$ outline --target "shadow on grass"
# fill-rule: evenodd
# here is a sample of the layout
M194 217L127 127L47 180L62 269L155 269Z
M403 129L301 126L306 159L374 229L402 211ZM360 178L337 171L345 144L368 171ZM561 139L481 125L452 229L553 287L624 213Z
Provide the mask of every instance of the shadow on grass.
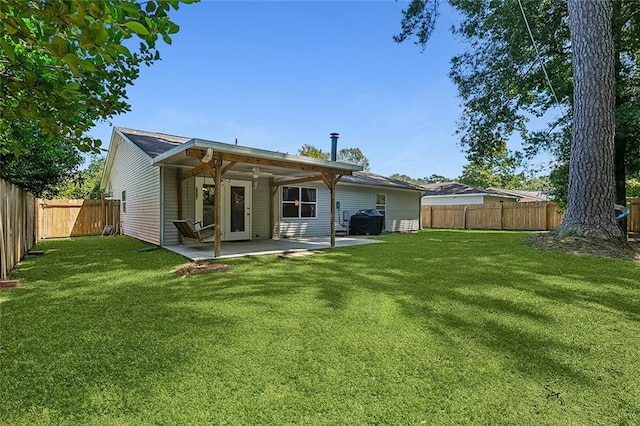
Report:
M107 389L129 396L152 392L154 377L174 375L203 351L233 355L229 348L246 335L242 324L263 316L277 323L295 319L303 333L309 322L328 317L344 318L345 326L376 327L379 298L392 300L405 321L422 328L449 348L472 357L484 350L524 374L545 383L555 378L594 386L593 379L576 360L590 356L589 340L579 336L569 340L564 320L588 318L593 306L635 322L639 320L640 308L637 297L639 267L629 262L536 252L522 245L523 234L432 231L411 235L390 235L385 243L331 250L317 256L284 260L273 256L231 259L232 272L180 278L168 272L184 260L163 250L133 253L144 244L124 237L46 241L37 246L48 254L25 262L15 271L25 287L8 295L2 306L2 342L3 376L8 378L0 391L6 397L0 414L29 412L34 407L45 407L68 419L81 407L87 407L85 415L96 414L105 406L94 397ZM126 397L110 409L127 410ZM304 305L299 300L311 297L311 303ZM588 331L574 330L579 335Z

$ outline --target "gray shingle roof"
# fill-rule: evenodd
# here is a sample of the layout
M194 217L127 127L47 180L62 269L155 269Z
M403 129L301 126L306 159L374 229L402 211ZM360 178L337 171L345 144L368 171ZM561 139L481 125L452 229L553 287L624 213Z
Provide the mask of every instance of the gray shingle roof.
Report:
M154 158L172 149L193 139L179 136L120 127L116 127L116 130L120 132L143 151L152 158ZM343 176L340 182L347 183L371 185L396 188L400 189L423 190L420 186L389 178L384 176L369 172L360 172L356 171L350 176Z
M426 191L424 196L435 196L458 195L471 195L475 194L480 195L495 195L517 199L517 196L504 193L490 189L486 189L474 187L456 182L446 182L442 183L430 184L420 186Z
M169 150L190 140L190 138L160 133L149 132L132 129L117 127L116 129L124 135L148 155L153 158Z
M392 187L400 189L407 189L421 191L424 189L419 186L402 181L393 179L370 172L362 171L360 172L353 172L353 175L349 176L350 175L343 176L340 182L381 186Z

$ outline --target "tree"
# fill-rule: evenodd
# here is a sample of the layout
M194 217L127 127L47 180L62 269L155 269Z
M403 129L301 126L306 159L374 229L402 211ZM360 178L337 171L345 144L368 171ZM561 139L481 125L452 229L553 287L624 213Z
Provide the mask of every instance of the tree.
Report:
M100 183L102 176L106 159L103 157L94 157L87 168L79 171L73 175L68 177L63 183L49 194L47 194L47 198L87 199L97 199L101 198L102 194Z
M21 127L38 127L41 135L62 145L70 142L83 151L98 152L101 142L86 135L86 131L93 127L98 120L105 120L130 109L126 101L126 88L138 77L141 64L150 65L160 57L155 43L161 37L168 45L179 27L168 19L168 11L179 8L179 2L191 3L195 0L150 0L143 2L132 0L103 0L99 1L67 0L38 1L34 0L1 0L0 15L0 153L25 151L28 143L21 138ZM135 35L141 40L138 50L129 50L134 44L128 41Z
M461 12L463 19L454 29L455 33L469 41L470 47L468 51L453 58L450 76L457 85L464 107L459 123L458 133L469 160L481 159L514 133L519 133L525 142L525 153L530 157L545 149L556 156L558 167L553 173L554 191L557 195L567 194L568 179L568 166L571 138L573 78L571 60L571 44L566 1L502 1L450 0L451 5ZM614 1L611 22L615 49L616 93L616 119L615 152L616 198L618 203L623 203L625 198L625 178L637 176L640 166L640 80L638 68L640 48L640 2ZM414 0L404 12L401 32L395 39L400 42L415 36L416 43L423 46L428 40L441 2L437 0ZM530 119L546 115L549 120L549 128L541 130L532 127Z
M433 174L427 177L421 178L413 178L405 174L401 174L395 173L390 176L390 178L417 185L433 184L434 183L450 182L454 180L438 174Z
M463 169L459 182L472 186L484 188L494 187L508 189L520 189L524 187L526 179L524 172L518 172L518 169L522 167L523 160L521 155L517 153L512 153L507 150L506 142L497 147L491 155L484 158L478 158L469 162Z
M326 160L330 160L330 152L325 152L311 145L305 144L298 150L298 155Z
M365 156L359 148L344 148L337 153L336 160L341 162L358 165L362 166L365 171L371 170L370 169L369 159Z
M81 157L74 145L67 141L60 141L43 135L41 129L30 127L26 128L13 129L23 141L24 151L21 155L17 155L13 152L0 153L0 177L30 191L39 197L46 193L51 194L55 189L60 184L76 170L81 161Z
M615 105L615 74L614 45L611 27L612 3L607 0L592 1L568 0L573 57L574 92L573 131L569 172L569 189L566 215L558 231L560 237L575 235L608 240L623 238L622 232L615 222L613 211L615 196L614 163Z
M368 159L359 148L344 148L339 151L336 156L336 161L352 164L354 164L362 166L364 170L369 170L370 168ZM331 154L311 145L305 144L298 151L298 155L326 160L330 160Z

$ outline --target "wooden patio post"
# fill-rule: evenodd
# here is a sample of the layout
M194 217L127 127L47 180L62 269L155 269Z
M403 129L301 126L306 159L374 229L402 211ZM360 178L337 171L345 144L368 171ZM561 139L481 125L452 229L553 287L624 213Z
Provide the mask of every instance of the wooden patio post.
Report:
M333 172L330 175L330 200L331 206L330 210L331 214L330 215L331 219L330 226L330 237L331 247L335 247L335 200L335 196L336 176Z
M177 172L177 182L178 186L177 191L177 208L178 210L177 215L177 219L180 220L182 219L182 173L180 169L178 169ZM181 246L182 242L182 235L179 231L178 234L178 242Z
M216 258L220 257L221 251L221 214L220 210L221 206L221 179L222 159L216 158L214 165L214 186L215 184L214 193L214 224L215 222L214 231L215 236L214 251L214 255Z
M275 199L274 199L277 188L275 185L275 181L273 177L270 178L269 193L269 214L270 232L269 230L270 239L274 239L275 215Z

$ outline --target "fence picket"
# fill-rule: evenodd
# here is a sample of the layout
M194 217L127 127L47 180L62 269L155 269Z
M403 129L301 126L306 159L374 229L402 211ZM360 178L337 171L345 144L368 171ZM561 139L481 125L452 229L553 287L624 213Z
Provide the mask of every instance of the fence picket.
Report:
M442 205L422 206L422 228L467 229L490 229L546 231L557 229L562 221L564 216L559 210L558 206L551 202L516 202L512 203L499 203L464 205ZM630 198L627 203L630 210L628 225L629 232L640 232L640 198Z

